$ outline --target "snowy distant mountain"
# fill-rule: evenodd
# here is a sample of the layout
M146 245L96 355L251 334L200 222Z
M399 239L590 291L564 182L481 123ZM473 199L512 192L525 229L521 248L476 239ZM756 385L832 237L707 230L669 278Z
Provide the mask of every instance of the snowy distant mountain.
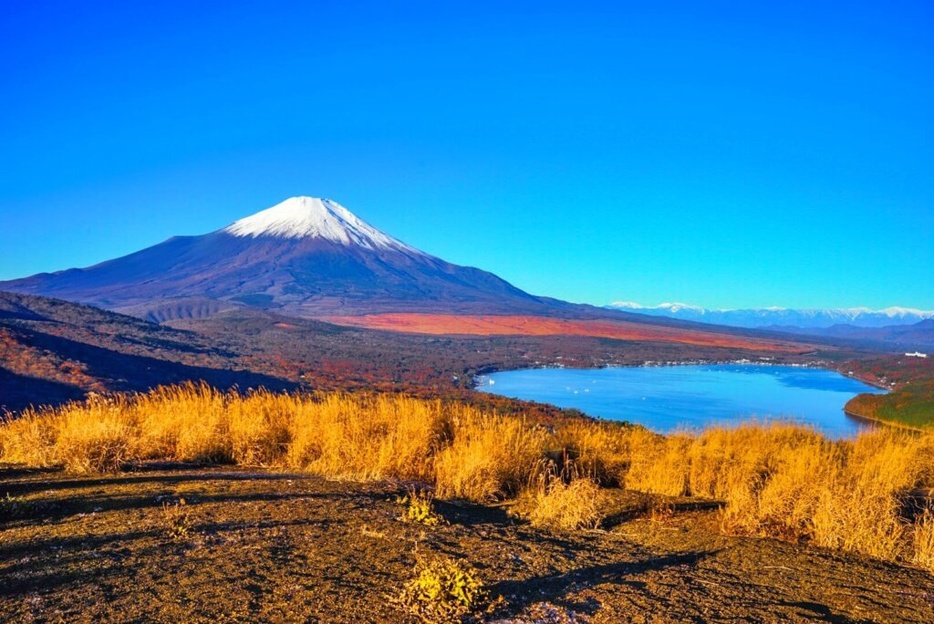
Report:
M655 306L645 306L630 302L618 302L606 307L618 310L656 316L660 316L690 321L747 328L827 328L837 325L848 325L856 327L873 328L914 324L920 321L934 318L934 312L900 307L891 307L880 310L865 308L827 309L789 309L776 307L749 309L710 309L679 303L665 303Z
M229 308L246 305L298 316L316 316L418 311L475 314L549 313L572 305L529 295L498 277L480 269L455 265L420 251L376 229L333 200L295 196L207 235L174 237L153 247L87 268L48 273L0 283L0 290L58 298L88 304L157 321L210 316Z

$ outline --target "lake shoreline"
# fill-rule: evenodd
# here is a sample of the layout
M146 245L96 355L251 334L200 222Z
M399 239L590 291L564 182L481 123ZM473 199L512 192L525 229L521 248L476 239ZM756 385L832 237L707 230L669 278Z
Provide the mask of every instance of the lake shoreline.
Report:
M849 409L843 409L844 413L849 417L858 420L871 424L885 426L900 429L916 433L924 433L924 429L896 421L878 418L859 414Z
M664 435L684 428L698 430L719 426L733 426L749 421L795 421L814 428L830 438L853 438L867 425L885 425L889 423L862 417L845 409L846 401L861 393L886 390L846 375L822 362L797 363L759 362L742 359L723 362L647 362L643 365L590 367L540 366L500 371L487 370L473 379L475 391L547 404L566 409L576 409L591 417L609 422L625 421L641 425Z

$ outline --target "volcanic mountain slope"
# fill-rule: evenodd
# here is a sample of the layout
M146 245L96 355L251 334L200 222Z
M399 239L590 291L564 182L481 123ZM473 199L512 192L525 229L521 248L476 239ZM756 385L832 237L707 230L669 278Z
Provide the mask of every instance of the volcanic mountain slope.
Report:
M571 305L529 295L492 274L475 268L458 266L422 252L370 226L333 200L297 196L207 235L176 237L138 252L84 269L73 269L0 283L0 290L54 297L89 304L159 322L176 318L206 317L233 306L245 305L297 316L398 312L501 313L545 314Z
M40 297L0 292L0 414L7 410L16 412L30 405L54 405L69 400L82 398L89 392L144 390L158 385L190 381L205 381L222 389L236 385L244 389L261 386L271 389L288 389L297 387L296 383L273 375L246 370L243 357L229 349L213 346L209 338L86 306Z

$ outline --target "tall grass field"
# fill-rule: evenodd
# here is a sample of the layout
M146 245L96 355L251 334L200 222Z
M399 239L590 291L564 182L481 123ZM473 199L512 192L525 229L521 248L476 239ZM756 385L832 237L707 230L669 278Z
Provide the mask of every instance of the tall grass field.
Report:
M402 395L322 393L303 395L221 392L204 385L161 387L146 394L100 397L7 418L0 425L0 461L38 467L58 466L75 473L113 472L129 461L168 460L239 464L296 471L349 480L399 479L432 485L438 497L484 502L521 496L536 502L531 521L570 528L596 525L598 518L594 505L601 488L618 487L662 495L722 500L721 527L727 533L777 537L918 565L934 572L934 515L927 495L934 482L934 434L880 428L862 433L855 440L831 441L811 429L796 425L751 423L734 429L712 428L696 434L656 435L642 428L573 418L549 428L518 416L496 415L459 402L410 398Z

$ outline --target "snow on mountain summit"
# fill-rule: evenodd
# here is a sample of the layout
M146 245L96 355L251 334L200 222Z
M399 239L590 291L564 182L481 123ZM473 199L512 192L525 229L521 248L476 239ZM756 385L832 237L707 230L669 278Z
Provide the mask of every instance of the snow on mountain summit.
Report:
M780 307L737 309L709 309L681 303L663 303L656 306L645 306L632 302L616 302L607 307L655 316L663 316L685 320L749 328L777 326L812 328L824 328L839 324L846 324L862 327L881 327L893 325L907 325L934 318L934 312L902 307L891 307L879 310L863 307L828 309L791 309Z
M220 231L240 237L252 237L269 236L281 238L299 238L312 237L324 239L346 245L355 245L370 249L390 249L399 251L418 252L413 248L369 225L334 200L300 196L290 198L272 207L236 221Z

